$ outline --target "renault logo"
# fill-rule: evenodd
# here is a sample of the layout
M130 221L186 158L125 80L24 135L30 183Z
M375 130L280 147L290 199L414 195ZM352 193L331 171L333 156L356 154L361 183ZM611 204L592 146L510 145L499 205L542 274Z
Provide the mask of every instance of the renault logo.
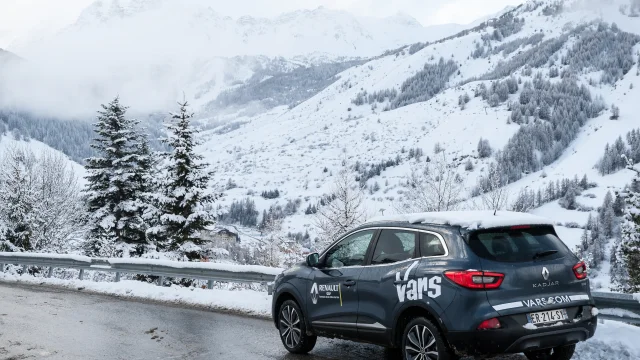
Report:
M547 268L545 267L543 267L542 271L542 275L545 281L549 279L549 276L550 274Z
M319 295L317 282L312 285L311 292L311 298L312 302L314 305L317 304Z

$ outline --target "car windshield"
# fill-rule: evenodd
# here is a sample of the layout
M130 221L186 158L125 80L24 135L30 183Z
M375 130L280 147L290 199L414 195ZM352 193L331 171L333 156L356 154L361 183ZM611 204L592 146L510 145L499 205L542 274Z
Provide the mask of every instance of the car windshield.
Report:
M468 238L468 243L474 253L483 258L495 261L504 262L524 262L542 259L546 260L564 257L568 251L566 247L556 235L552 228L547 226L539 226L535 227L523 226L518 227L491 229L472 232Z

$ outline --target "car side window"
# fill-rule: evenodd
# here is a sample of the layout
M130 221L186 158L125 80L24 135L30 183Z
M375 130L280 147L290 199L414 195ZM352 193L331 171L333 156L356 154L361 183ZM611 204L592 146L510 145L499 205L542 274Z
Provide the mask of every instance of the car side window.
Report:
M366 230L358 232L347 237L328 251L326 255L325 266L327 268L338 268L346 266L352 266L363 265L366 253L376 230Z
M420 238L420 250L421 256L425 257L438 256L443 256L446 252L444 247L440 239L436 235L428 233L421 233Z
M373 265L393 263L410 259L415 257L416 235L413 231L397 230L388 230L382 230L373 255L371 263Z

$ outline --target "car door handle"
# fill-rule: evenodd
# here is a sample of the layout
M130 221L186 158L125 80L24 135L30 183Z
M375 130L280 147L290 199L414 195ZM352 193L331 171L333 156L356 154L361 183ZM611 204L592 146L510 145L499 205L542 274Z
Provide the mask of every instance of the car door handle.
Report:
M351 280L347 280L343 282L344 285L348 287L354 286L357 283L355 282L357 281L349 279Z

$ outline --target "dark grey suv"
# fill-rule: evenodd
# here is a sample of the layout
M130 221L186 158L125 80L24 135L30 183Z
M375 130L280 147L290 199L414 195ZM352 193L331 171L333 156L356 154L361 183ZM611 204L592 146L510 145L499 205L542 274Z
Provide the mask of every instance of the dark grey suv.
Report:
M336 241L321 254L311 254L305 263L283 272L275 279L272 311L274 323L287 350L294 353L306 353L312 350L319 336L366 342L397 349L404 359L455 359L461 356L481 356L524 352L529 359L569 360L573 355L575 344L594 336L597 324L596 311L590 292L586 266L559 239L549 220L529 215L504 212L463 212L407 215L373 221L351 231Z

